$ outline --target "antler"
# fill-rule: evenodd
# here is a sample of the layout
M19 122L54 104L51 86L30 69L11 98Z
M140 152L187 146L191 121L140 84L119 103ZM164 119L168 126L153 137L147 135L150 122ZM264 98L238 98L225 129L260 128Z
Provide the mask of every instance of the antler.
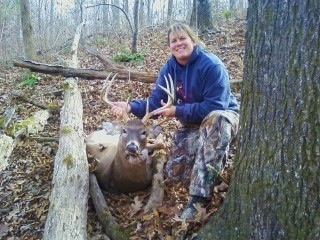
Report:
M108 81L112 73L113 72L110 72L106 79L106 80L102 88L101 93L101 99L111 107L116 107L108 98L108 94L110 90L111 86L117 75L117 73L113 76L109 84L108 85ZM122 111L122 115L120 119L122 118L124 121L128 121L129 119L128 113L124 110Z
M162 106L162 107L155 110L150 113L149 112L149 107L148 98L147 101L146 113L142 120L143 123L145 124L149 118L153 116L155 111L163 110L172 106L174 101L174 97L175 91L173 82L172 78L170 74L168 74L169 80L169 82L166 76L164 76L166 84L166 88L160 85L158 85L160 88L166 92L168 96L168 100L166 104L167 105Z

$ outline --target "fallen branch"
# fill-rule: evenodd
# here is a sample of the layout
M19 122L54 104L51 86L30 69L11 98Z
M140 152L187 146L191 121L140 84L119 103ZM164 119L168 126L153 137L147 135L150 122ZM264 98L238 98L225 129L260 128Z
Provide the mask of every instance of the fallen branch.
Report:
M90 80L91 79L106 79L110 72L118 73L117 79L122 80L126 80L138 81L146 83L154 83L156 79L157 75L155 73L143 72L136 71L128 69L113 65L111 61L101 54L94 53L94 49L92 54L96 56L107 66L111 64L107 69L107 71L102 70L90 69L85 69L66 67L59 65L51 65L40 63L33 62L28 60L22 61L13 61L13 65L16 67L27 68L31 70L31 71L55 75L61 75L65 77L77 77ZM239 87L242 82L242 79L235 79L230 81L231 87Z
M55 75L61 75L65 77L77 77L85 79L106 79L110 72L118 73L117 79L122 80L128 80L130 75L130 80L143 82L148 83L154 83L156 79L156 74L152 73L141 72L125 69L121 69L116 67L112 67L108 68L108 71L99 70L91 69L82 69L78 68L66 67L59 65L51 65L40 63L33 62L28 60L23 61L13 61L13 65L16 67L27 68L31 70L31 71Z
M15 112L15 107L10 107L12 106L8 107L5 111L4 115L1 120L0 124L0 128L4 129L8 128L7 127L10 123L13 116Z
M119 239L125 239L123 240L129 239L129 234L125 231L117 224L109 210L103 195L98 184L96 177L94 173L90 173L89 175L90 195L98 217L100 222L102 225L104 232L112 239L118 240Z
M48 106L42 103L30 98L24 94L18 91L15 90L11 92L14 96L18 97L24 101L32 104L42 109L48 109Z
M158 150L153 157L156 162L156 171L153 177L151 192L150 198L149 198L148 202L144 208L144 211L147 212L152 209L155 208L162 206L163 202L164 194L164 172L163 174L164 165L167 159L167 155L164 150Z
M118 65L114 63L114 62L104 55L98 52L98 51L87 45L86 44L85 49L86 51L91 54L98 58L105 66L107 69L111 67L111 68L115 68L116 67L120 69L125 69L125 67L123 66Z
M57 137L36 137L31 136L27 137L29 140L33 140L39 142L39 143L48 142L58 142L59 140L59 138Z

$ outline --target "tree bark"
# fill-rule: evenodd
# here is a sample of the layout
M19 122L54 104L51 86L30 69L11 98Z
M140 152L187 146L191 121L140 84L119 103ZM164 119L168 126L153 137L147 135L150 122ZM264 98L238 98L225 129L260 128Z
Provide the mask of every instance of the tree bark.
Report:
M173 0L169 0L168 3L167 18L167 22L166 24L168 28L172 23L172 19L173 5Z
M164 195L164 175L163 171L164 165L167 159L167 153L163 150L159 150L154 154L153 158L155 162L155 172L153 176L151 191L151 193L148 201L145 207L144 206L144 211L146 212L154 208L160 207L163 203Z
M193 0L193 6L192 10L190 26L191 26L196 29L201 33L203 33L209 30L213 30L212 16L211 9L212 9L211 5L211 1L205 0Z
M25 56L28 59L34 59L35 53L35 48L33 36L33 30L31 22L30 13L30 5L29 0L20 0L20 6L21 22L23 39L23 43Z
M132 53L137 53L137 41L138 37L139 21L139 10L140 0L135 0L134 3L134 28L132 41L131 48Z
M61 126L59 143L59 147L55 159L53 178L53 186L50 198L50 204L44 232L44 239L87 239L87 208L89 185L88 165L86 156L83 126L82 118L83 114L82 99L77 84L76 79L72 78L68 78L65 82L64 105L61 111ZM77 29L74 42L72 47L73 57L72 65L77 66L77 48L83 23Z
M319 239L320 231L320 197L319 193L320 179L320 130L319 126L320 120L319 102L320 90L320 38L318 29L320 25L319 14L320 2L316 0L294 0L280 3L276 0L250 1L249 3L246 39L246 48L244 76L242 95L240 134L233 178L229 192L221 209L211 218L209 222L199 233L202 239Z
M97 181L96 177L94 173L90 173L89 179L90 183L90 195L98 217L100 222L102 225L104 232L112 239L118 240L123 239L125 240L129 239L129 233L128 233L118 225L110 212L103 195Z

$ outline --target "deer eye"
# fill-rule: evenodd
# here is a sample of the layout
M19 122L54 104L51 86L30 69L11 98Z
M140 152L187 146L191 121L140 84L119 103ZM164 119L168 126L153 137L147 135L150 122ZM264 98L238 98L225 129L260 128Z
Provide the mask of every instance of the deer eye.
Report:
M145 130L144 129L141 133L141 134L144 138L147 134L147 131Z
M123 134L127 134L127 130L126 129L122 129L121 133Z

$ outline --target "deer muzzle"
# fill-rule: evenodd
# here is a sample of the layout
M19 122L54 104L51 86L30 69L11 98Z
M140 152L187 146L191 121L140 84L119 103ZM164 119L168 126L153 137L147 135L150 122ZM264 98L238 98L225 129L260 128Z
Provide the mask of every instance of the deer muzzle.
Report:
M139 147L136 143L132 142L131 142L127 144L126 148L126 152L130 155L138 155L139 153Z

